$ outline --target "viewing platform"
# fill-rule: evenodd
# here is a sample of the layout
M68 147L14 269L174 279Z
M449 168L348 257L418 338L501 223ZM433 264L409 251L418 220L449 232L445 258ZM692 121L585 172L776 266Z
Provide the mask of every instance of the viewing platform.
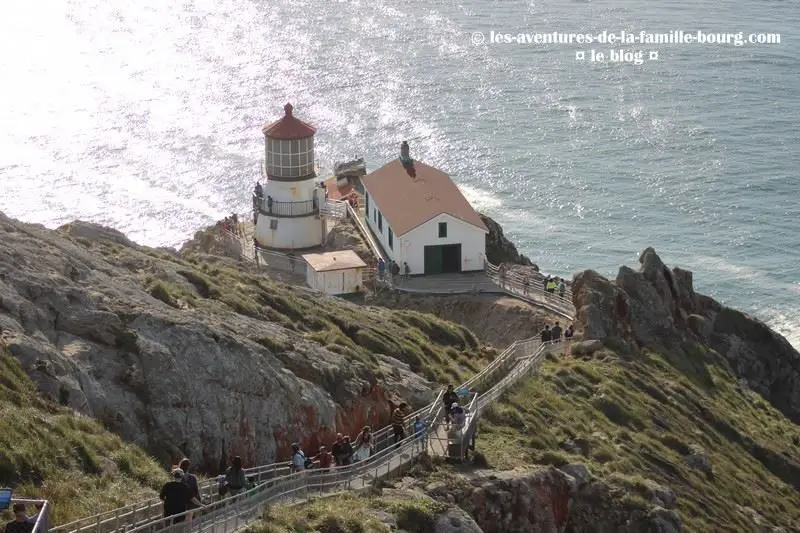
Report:
M303 217L320 213L320 208L317 201L311 200L294 202L272 201L271 202L266 199L253 196L254 210L261 214L266 216L283 217Z

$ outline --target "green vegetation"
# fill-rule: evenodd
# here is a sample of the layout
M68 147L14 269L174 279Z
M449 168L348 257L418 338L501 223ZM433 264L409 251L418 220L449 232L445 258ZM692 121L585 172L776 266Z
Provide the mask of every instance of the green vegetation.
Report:
M91 246L110 262L134 272L147 292L157 299L179 310L197 310L207 313L234 313L278 324L288 331L286 336L260 337L251 339L278 355L294 348L294 341L302 339L318 343L335 352L374 366L378 363L375 354L383 354L407 363L413 371L435 381L457 381L472 375L497 354L493 350L482 348L476 336L466 328L425 313L362 306L290 287L273 280L261 272L234 261L212 256L191 256L182 258L154 250L135 250L110 242L98 242Z
M48 499L54 502L51 520L53 524L63 523L155 495L155 491L167 478L166 472L153 460L137 447L123 442L119 437L107 431L98 423L58 404L45 401L39 397L34 384L0 340L0 465L0 486L15 487L15 496ZM60 400L66 402L62 392Z
M244 533L388 533L392 529L382 520L381 513L389 514L396 522L398 528L409 533L429 533L435 530L435 517L448 509L448 505L426 499L404 499L398 500L381 497L359 497L351 495L344 495L315 500L299 506L270 508L265 511L263 520L248 527Z
M544 363L539 373L516 387L487 412L481 426L479 447L493 467L506 468L527 464L549 464L557 466L571 462L583 462L596 475L613 484L628 489L627 497L644 501L655 483L677 492L677 509L688 532L753 532L753 519L743 507L752 508L776 526L800 526L800 465L797 461L800 430L759 395L739 388L716 353L694 345L685 357L663 356L650 350L640 355L626 356L604 350L584 359L554 358ZM685 459L694 446L700 446L711 461L712 473L689 467Z

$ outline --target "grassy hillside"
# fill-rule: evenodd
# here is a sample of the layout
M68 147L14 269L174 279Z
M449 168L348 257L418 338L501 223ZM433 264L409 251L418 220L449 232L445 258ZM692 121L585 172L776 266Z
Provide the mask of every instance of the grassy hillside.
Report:
M496 354L493 350L481 348L478 340L468 329L425 313L360 306L274 281L261 271L242 263L213 256L194 256L184 257L149 249L136 250L110 242L90 242L77 239L81 244L100 253L110 262L134 273L145 290L158 299L177 309L214 314L235 313L279 324L286 330L286 336L253 339L278 354L293 347L292 341L299 337L316 342L335 352L367 363L376 362L375 353L387 355L409 364L412 370L434 381L445 382L463 379L478 370Z
M399 529L408 533L432 533L435 528L435 516L447 510L448 505L426 499L379 497L358 497L351 494L320 499L296 507L279 507L267 509L262 520L248 527L244 533L388 533L393 530L386 524L387 519L394 520Z
M0 341L0 464L0 486L14 487L16 496L53 500L54 506L51 518L53 524L63 523L153 495L167 477L165 472L149 457L137 447L125 443L117 436L104 430L101 425L68 409L46 402L39 398L34 385Z
M481 425L479 448L494 467L511 467L523 464L561 464L582 461L598 476L630 490L629 498L643 503L654 482L677 492L677 509L688 532L720 531L749 533L755 530L752 509L774 525L800 531L800 430L757 394L740 388L715 353L696 346L688 357L678 358L647 352L642 355L621 356L607 349L585 359L559 358L545 362L539 374L522 383L489 411ZM701 446L711 463L711 473L688 467L686 459L694 446Z

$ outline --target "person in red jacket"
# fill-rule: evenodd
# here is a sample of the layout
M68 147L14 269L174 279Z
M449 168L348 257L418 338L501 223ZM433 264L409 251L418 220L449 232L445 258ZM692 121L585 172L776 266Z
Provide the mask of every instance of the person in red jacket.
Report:
M331 452L329 452L325 446L320 446L318 455L313 459L319 463L319 468L327 470L332 466L333 456Z

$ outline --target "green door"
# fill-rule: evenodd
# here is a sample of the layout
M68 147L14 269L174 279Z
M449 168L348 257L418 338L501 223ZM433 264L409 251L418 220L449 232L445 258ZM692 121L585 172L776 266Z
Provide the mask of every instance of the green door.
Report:
M443 272L443 261L442 246L436 245L432 246L424 246L424 274L428 275L439 274Z

